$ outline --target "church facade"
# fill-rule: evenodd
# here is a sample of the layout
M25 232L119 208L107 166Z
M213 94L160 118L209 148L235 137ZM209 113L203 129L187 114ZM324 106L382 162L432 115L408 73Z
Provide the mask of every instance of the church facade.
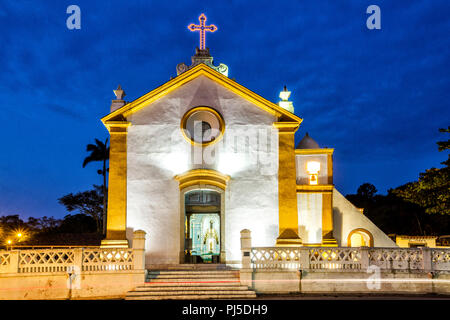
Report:
M337 191L333 182L333 149L320 147L307 133L296 147L293 134L301 127L302 119L295 114L287 89L281 92L279 103L270 102L228 77L228 67L223 64L215 66L207 48L197 49L190 66L178 64L176 77L132 102L127 103L123 100L124 92L120 87L114 91L116 99L112 101L110 113L101 119L110 134L110 164L106 239L101 242L103 246L130 246L134 230L141 229L147 232L146 253L146 264L215 263L240 264L240 230L251 229L253 246L362 246L395 247L395 243Z

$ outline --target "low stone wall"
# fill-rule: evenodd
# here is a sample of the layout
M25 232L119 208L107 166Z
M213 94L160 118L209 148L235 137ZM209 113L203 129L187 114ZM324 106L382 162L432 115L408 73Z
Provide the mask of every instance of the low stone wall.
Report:
M348 247L251 247L251 232L247 230L241 230L241 246L242 268L240 274L241 283L250 287L258 293L330 293L334 292L349 293L413 293L424 294L429 293L450 294L450 248L384 248Z
M0 300L25 300L48 299L56 300L59 299L86 299L103 298L107 299L124 298L126 293L145 281L145 270L130 270L132 271L110 272L81 272L80 277L79 285L72 284L72 290L71 287L69 277L66 272L38 273L18 273L0 274Z
M0 300L45 299L65 299L124 298L127 292L144 283L146 270L144 257L145 247L145 232L137 230L134 235L132 248L97 247L91 248L49 248L18 250L0 250Z
M397 294L450 294L450 273L444 272L440 272L433 275L421 272L408 272L400 271L380 272L379 277L363 272L341 272L307 271L267 270L254 270L249 272L251 277L250 288L261 294L317 293L351 293L378 294L382 293Z

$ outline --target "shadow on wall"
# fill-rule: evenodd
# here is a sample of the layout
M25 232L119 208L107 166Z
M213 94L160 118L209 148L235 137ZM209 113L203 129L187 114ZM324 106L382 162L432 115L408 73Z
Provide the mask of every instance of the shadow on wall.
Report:
M304 225L300 225L299 227L298 234L299 236L302 240L304 243L308 238L308 232L305 226Z
M337 207L333 207L333 235L336 240L337 240L338 246L344 246L342 234L343 217L343 213Z
M126 237L128 241L129 245L129 247L132 247L133 243L133 236L134 228L127 227L126 230Z

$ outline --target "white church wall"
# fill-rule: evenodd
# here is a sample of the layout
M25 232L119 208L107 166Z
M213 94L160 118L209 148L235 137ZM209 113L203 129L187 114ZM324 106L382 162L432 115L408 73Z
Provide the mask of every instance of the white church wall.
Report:
M320 244L322 241L322 193L298 193L297 196L298 211L299 231L299 235L302 240L303 244Z
M173 176L197 168L213 169L231 176L225 195L225 242L227 262L240 261L240 231L246 228L251 229L255 246L273 246L278 235L278 142L277 133L273 126L275 117L205 77L201 76L184 85L148 106L129 116L127 120L133 124L128 129L127 216L127 227L130 233L134 229L141 229L147 232L147 264L179 263L180 246L180 195L178 183ZM216 110L223 116L226 128L222 140L203 149L203 157L196 153L202 148L194 147L181 135L180 123L183 116L188 110L197 106L208 106Z
M363 214L335 188L333 190L333 217L334 227L333 234L338 242L339 246L348 246L347 240L348 236L352 230L360 228L366 229L373 235L374 243L374 247L398 247L388 236Z
M316 161L320 163L320 170L318 174L318 184L324 184L322 185L328 184L328 169L327 167L328 163L326 154L321 155L320 153L315 155L296 155L296 163L297 183L302 185L309 184L309 175L306 169L307 163L311 161Z

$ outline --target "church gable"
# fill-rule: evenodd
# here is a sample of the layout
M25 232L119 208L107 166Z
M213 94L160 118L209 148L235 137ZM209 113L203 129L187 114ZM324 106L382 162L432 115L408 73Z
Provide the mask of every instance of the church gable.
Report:
M204 104L208 105L217 104L218 107L224 104L221 101L231 99L234 103L240 99L234 99L237 95L248 103L237 102L241 108L241 115L244 120L246 114L242 111L251 112L251 109L246 110L241 106L249 103L258 109L272 115L275 120L281 121L301 123L302 119L271 102L265 99L202 63L192 69L185 72L159 87L139 98L112 112L101 120L106 126L108 122L115 121L122 121L126 119L132 119L133 114L143 109L150 108L154 105L158 105L158 101L165 97L169 98L164 100L169 102L164 107L164 112L159 112L160 119L174 116L177 111L175 105L185 104L186 108ZM251 113L258 114L256 110ZM184 101L176 101L177 98ZM227 110L216 110L222 112ZM185 110L178 110L179 113Z
M226 125L269 125L278 120L276 116L262 109L212 80L204 76L200 76L183 85L161 98L149 104L128 116L127 120L134 125L138 125L153 124L151 125L179 126L181 118L191 109L200 106L206 106L215 110L222 116Z

